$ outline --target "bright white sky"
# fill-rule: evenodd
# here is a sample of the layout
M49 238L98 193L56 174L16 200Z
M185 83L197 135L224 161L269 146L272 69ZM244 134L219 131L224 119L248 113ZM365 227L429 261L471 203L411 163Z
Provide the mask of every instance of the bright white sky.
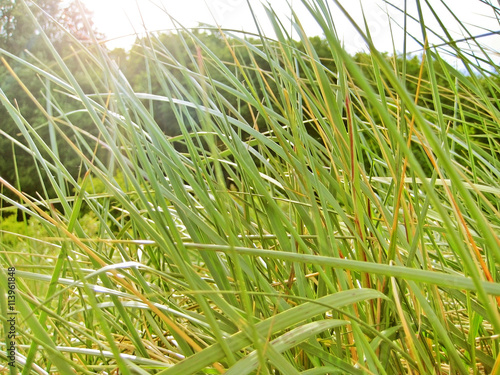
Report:
M113 41L108 43L108 47L130 47L136 36L123 37L138 32L164 30L173 27L165 10L185 27L195 27L199 22L213 25L217 23L225 28L249 31L254 32L256 28L246 0L82 0L94 14L93 19L96 27ZM359 24L363 24L361 8L362 3L372 36L379 50L393 51L392 40L396 40L396 50L402 51L401 31L396 22L392 22L392 32L399 37L392 38L386 12L387 8L381 0L339 0ZM500 26L490 8L477 0L446 0L453 11L474 35L500 30ZM351 53L364 49L364 43L331 0L331 7L338 33L344 41L347 50ZM299 0L289 0L309 35L321 35L321 31ZM441 0L429 0L449 29L456 32L452 35L459 40L463 35L456 23L441 4ZM250 0L265 33L272 37L272 28L263 9L260 5L261 0ZM268 0L285 21L291 13L286 0ZM486 43L496 55L500 58L500 35L481 39L481 42ZM403 19L400 13L391 9L390 13L394 20L402 24ZM410 30L420 37L419 25L413 21ZM415 1L408 1L409 12L416 16ZM427 25L439 29L437 23L430 21L434 18L429 14ZM392 4L402 7L405 0L391 0ZM414 44L408 47L409 51L416 49L418 45ZM430 43L439 43L436 38Z

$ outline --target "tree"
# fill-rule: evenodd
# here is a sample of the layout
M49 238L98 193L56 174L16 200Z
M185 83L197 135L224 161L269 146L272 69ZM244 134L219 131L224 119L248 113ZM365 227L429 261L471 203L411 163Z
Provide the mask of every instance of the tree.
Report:
M60 26L64 27L68 32L81 41L90 40L89 33L85 25L84 18L86 18L97 37L102 39L102 35L93 27L93 23L91 18L92 14L85 6L80 4L75 0L64 6L62 0L38 0L36 3L32 1L10 0L0 0L0 48L4 49L16 55L22 53L25 49L35 53L42 43L38 43L41 31L36 30L36 26L32 20L31 15L26 11L25 4L37 19L44 32L54 44L57 47L61 47L69 40L68 36Z
M22 2L17 0L0 0L0 47L14 54L18 54L25 49L30 49L34 47L37 36L37 32L28 12L27 13ZM49 0L40 0L37 5L31 4L30 8L38 19L43 19L39 16L44 12L52 16L56 15L58 9L59 1ZM47 28L48 24L43 22L42 27Z
M72 37L84 42L90 39L90 32L94 32L99 38L103 36L94 29L89 31L85 25L84 16L93 29L90 12L75 1L65 5L61 0L40 0L36 2L16 0L0 0L0 49L29 61L38 60L46 64L48 69L53 69L55 74L59 73L53 63L53 58L42 39L41 35L25 6L26 4L37 20L44 32L62 56L67 56L72 52L69 47ZM38 175L32 156L23 151L21 147L14 146L11 138L25 144L16 125L8 114L6 108L0 105L0 129L3 133L0 137L0 175L14 185L21 187L24 192L30 195L43 194L41 181ZM48 142L49 132L45 116L34 106L32 101L20 87L17 81L4 65L0 63L0 76L1 88L6 97L19 108L22 115L29 123L37 128L37 133ZM45 82L30 69L3 54L7 62L28 89L37 97L46 92ZM64 111L74 110L75 103L70 103L63 94L52 92L52 97L65 106ZM74 155L67 147L60 152L61 159L71 164ZM67 59L67 63L77 76L81 75L78 61ZM71 170L75 175L79 172L76 164ZM44 106L43 98L40 102Z

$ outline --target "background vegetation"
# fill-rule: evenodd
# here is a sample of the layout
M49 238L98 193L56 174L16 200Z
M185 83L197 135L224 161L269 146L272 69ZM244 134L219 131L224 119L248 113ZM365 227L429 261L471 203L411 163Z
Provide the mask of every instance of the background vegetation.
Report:
M423 7L440 22L430 3L417 1L421 35L403 34L422 43L422 55L379 53L373 45L369 30L357 25L371 52L349 56L336 34L330 1L302 1L322 29L325 37L309 37L295 14L292 20L295 41L270 7L267 14L275 29L276 39L210 28L146 35L130 51L105 49L81 5L62 8L57 0L32 3L5 1L2 8L0 88L1 261L0 286L5 294L8 267L17 267L17 371L31 373L288 374L396 374L405 373L436 374L500 373L499 336L500 187L498 69L490 53L470 34L471 50L459 49L442 22L440 31L427 29ZM438 33L461 66L452 67L439 48L427 45L428 33ZM3 327L0 357L6 364L6 303L1 301ZM486 0L493 17L500 9Z

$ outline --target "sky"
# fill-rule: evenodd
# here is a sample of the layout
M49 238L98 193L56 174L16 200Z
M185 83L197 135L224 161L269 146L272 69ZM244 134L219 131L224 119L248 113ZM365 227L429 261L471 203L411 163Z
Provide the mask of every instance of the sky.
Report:
M134 43L136 33L141 33L145 31L164 31L173 28L167 13L186 27L195 27L200 23L219 25L224 28L256 32L256 27L246 0L81 0L93 14L93 20L98 30L105 34L109 40L108 48L118 47L129 48ZM403 42L400 26L403 20L401 13L386 5L383 0L338 0L359 24L363 24L363 8L375 45L380 51L402 51ZM446 0L447 4L475 36L500 29L500 25L490 8L478 0ZM328 0L338 33L349 53L366 50L366 45L337 7L332 0ZM322 34L320 29L299 0L269 0L270 4L286 23L290 16L289 1L310 36ZM448 13L440 0L430 0L430 4L434 7L449 29L453 31L453 38L462 39L464 35L457 23ZM274 35L260 0L249 0L265 33L270 36ZM500 35L481 39L496 56L500 58ZM409 22L409 29L416 35L421 36L418 22ZM433 22L429 11L425 11L429 26L439 30L438 22ZM409 13L418 15L413 1L408 1ZM396 6L403 7L405 0L389 0ZM408 45L408 52L421 48L417 43ZM430 42L436 44L440 41L435 37ZM390 28L389 26L388 13L392 19Z

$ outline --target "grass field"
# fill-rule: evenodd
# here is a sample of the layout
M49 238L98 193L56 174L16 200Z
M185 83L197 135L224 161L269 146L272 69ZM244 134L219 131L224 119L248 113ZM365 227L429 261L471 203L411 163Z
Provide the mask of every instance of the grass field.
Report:
M144 83L159 82L163 93L135 92L104 47L74 42L79 75L46 39L54 64L34 64L1 50L4 69L16 64L36 73L48 86L47 93L31 92L13 70L10 74L32 98L32 104L45 118L43 125L28 123L12 98L0 95L21 136L11 141L31 154L39 174L49 176L38 196L27 196L16 183L0 177L2 206L0 287L4 295L15 277L16 337L16 366L8 366L8 299L1 298L2 335L0 361L9 373L36 374L291 374L500 374L499 344L500 180L499 81L494 51L482 50L481 39L469 39L471 50L461 49L449 40L446 52L428 45L424 18L420 35L405 35L422 43L417 75L407 73L408 57L391 58L377 51L363 24L358 30L371 50L362 64L347 53L337 35L329 8L337 1L303 0L323 31L330 57L320 60L297 15L292 24L302 45L292 41L287 27L269 10L277 37L274 41L260 35L250 41L245 34L213 29L225 42L228 59L222 60L190 30L180 33L189 64L178 61L153 33L144 39L140 51L147 64ZM172 110L183 134L167 138L151 114L152 102L161 102ZM82 170L76 179L58 157L62 147L71 148ZM21 209L23 222L7 214ZM450 53L461 63L459 69L450 64ZM93 132L82 131L80 120L94 128ZM39 135L41 127L51 135L49 141ZM69 111L60 100L61 96L73 104ZM55 192L49 200L44 191Z

